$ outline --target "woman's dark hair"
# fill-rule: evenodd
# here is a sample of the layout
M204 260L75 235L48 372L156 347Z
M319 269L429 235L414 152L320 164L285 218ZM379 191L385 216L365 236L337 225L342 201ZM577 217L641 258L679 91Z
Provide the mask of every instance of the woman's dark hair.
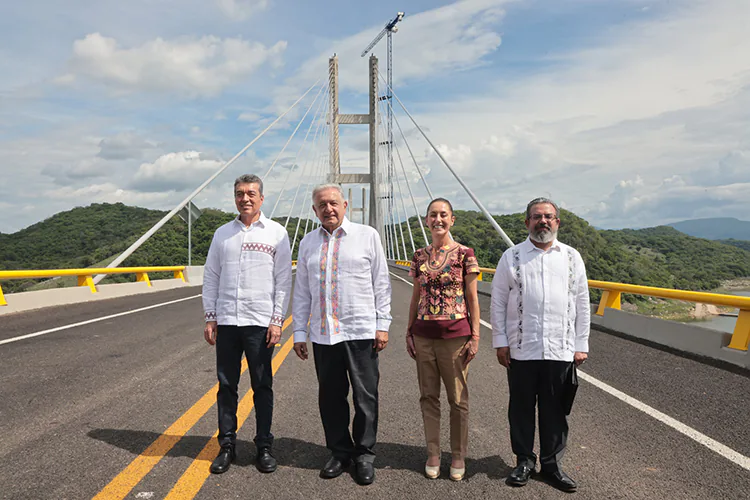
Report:
M438 202L443 202L447 204L450 210L451 215L453 215L453 208L451 203L447 199L439 197L432 200L428 205L426 215L427 216L429 215L429 211L432 204Z

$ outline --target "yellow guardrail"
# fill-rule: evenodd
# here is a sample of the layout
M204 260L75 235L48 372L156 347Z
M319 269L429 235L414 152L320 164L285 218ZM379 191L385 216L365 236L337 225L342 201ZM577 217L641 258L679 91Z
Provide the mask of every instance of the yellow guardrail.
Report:
M750 297L745 297L722 294L679 290L619 283L594 280L588 280L589 288L604 290L596 314L602 317L606 308L621 309L621 294L626 293L642 295L707 304L735 307L740 309L731 340L727 347L743 351L747 351L750 344ZM480 268L479 280L483 280L483 274L494 275L496 269L488 268ZM409 266L411 262L397 261L396 264Z
M621 293L627 293L687 301L706 304L735 307L740 309L731 340L727 347L747 352L750 341L750 297L745 297L721 294L669 289L654 287L609 282L594 280L588 280L589 287L604 290L596 314L602 316L606 308L621 309Z
M149 267L98 268L72 269L42 270L26 270L0 271L0 280L30 278L47 278L67 276L77 276L78 280L78 286L87 286L91 289L92 293L97 293L96 287L93 281L93 276L101 274L116 274L135 273L138 282L145 282L148 287L151 287L151 283L147 273L152 272L174 272L174 279L181 279L185 281L184 274L185 266L153 266ZM0 286L0 306L8 305Z

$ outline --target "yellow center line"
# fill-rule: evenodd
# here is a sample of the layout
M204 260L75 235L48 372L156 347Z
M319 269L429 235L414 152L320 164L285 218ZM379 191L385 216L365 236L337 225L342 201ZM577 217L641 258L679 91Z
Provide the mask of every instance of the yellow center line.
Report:
M216 431L208 442L165 498L165 500L178 500L194 498L210 475L210 464L220 450L217 439L218 431ZM253 409L253 391L249 390L241 400L238 406L238 432ZM294 339L293 334L284 344L272 362L272 373L275 374L293 347Z
M119 474L92 499L96 500L124 499L130 492L179 441L208 411L215 404L218 387L218 382L207 392L145 450L137 457ZM292 321L291 315L283 324L282 331L286 329ZM242 361L241 374L247 370L247 363L244 357ZM279 352L274 358L273 365L275 374L276 360L283 352Z

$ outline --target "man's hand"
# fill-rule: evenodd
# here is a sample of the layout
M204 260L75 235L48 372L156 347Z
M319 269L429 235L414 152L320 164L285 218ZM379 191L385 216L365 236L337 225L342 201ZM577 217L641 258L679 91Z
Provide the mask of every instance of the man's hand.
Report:
M506 368L509 368L510 364L510 350L508 346L504 347L496 348L496 352L497 358L499 363Z
M376 352L380 352L387 346L388 340L388 331L376 331L376 335L373 346Z
M575 352L574 355L574 361L576 366L580 366L582 364L586 361L588 356L586 352Z
M216 341L217 329L217 321L209 321L205 323L204 332L204 337L208 344L215 345Z
M294 342L293 348L298 357L303 360L308 360L308 351L306 342Z
M267 348L270 348L274 346L278 343L281 337L281 327L277 325L269 325L267 332L267 338L266 336L267 344Z
M472 335L469 339L464 345L459 353L459 357L466 355L463 362L464 366L468 366L469 363L473 360L476 355L478 351L479 343L479 338Z
M416 359L416 352L414 342L413 335L407 332L406 337L406 343L407 351L410 356L412 359Z

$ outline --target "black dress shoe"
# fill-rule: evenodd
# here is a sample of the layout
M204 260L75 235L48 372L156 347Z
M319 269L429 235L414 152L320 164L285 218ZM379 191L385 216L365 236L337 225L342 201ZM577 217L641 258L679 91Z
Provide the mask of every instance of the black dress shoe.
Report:
M274 472L277 468L277 463L274 457L271 455L269 447L263 447L258 450L256 458L256 468L261 472L266 473L270 473Z
M230 466L231 462L235 460L236 456L234 447L229 446L225 447L222 447L217 457L215 458L210 467L210 472L214 474L220 474L226 472Z
M355 479L358 484L363 485L367 485L372 484L375 478L375 470L373 464L370 462L357 462L356 465Z
M526 485L534 469L529 467L526 465L520 465L512 470L510 474L506 480L506 484L513 486L522 486Z
M562 471L558 471L552 472L542 471L540 475L547 482L564 492L575 492L577 489L577 485L575 481Z
M335 478L341 475L344 471L350 464L350 460L342 460L336 457L331 457L320 472L320 477L326 479L330 479Z

